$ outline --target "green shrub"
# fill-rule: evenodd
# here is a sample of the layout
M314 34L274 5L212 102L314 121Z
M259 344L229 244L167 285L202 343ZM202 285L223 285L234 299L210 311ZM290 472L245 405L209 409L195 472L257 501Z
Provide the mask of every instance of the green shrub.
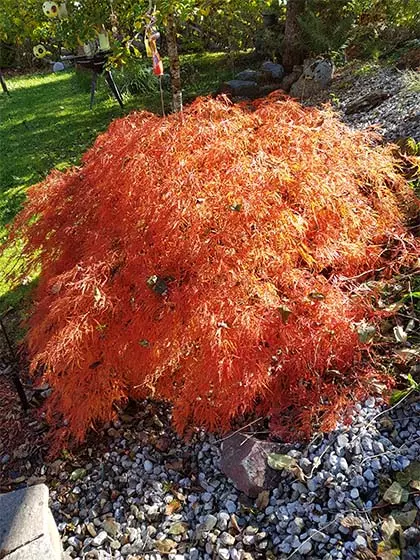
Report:
M118 70L114 74L116 82L122 94L129 94L133 95L142 94L155 93L159 91L159 82L157 77L153 74L151 65L149 61L143 61L136 59L131 59Z

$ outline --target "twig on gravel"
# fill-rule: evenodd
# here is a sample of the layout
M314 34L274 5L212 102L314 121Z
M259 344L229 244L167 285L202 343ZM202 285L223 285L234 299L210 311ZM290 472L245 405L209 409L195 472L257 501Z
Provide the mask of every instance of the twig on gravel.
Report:
M369 515L372 510L380 509L391 506L389 503L384 503L373 506L369 509L352 509L341 511L336 513L334 519L325 525L319 530L314 531L312 535L311 535L300 544L298 548L291 553L286 559L289 560L301 549L304 544L308 542L312 539L314 535L322 533L326 529L335 523L340 522L339 517L348 514L358 514ZM410 492L409 495L414 494L418 494L418 492ZM322 511L331 511L325 509Z
M215 441L215 443L220 443L227 440L237 434L241 432L245 429L255 424L264 418L262 417L260 417L242 427L235 431L225 437Z
M420 441L420 436L419 438L415 438L414 440L403 443L400 447L396 448L395 451L386 451L382 453L376 454L378 455L373 455L366 457L361 461L360 465L361 465L366 461L371 459L376 458L390 454L395 454L404 449L404 448L408 448L408 446L415 442Z
M381 416L385 414L390 412L396 408L414 392L414 388L411 388L406 395L390 408L388 408L379 413L372 418L365 426L362 424L356 425L356 427L362 427L364 426L365 430L365 431ZM353 443L363 435L360 433L352 440L352 444Z

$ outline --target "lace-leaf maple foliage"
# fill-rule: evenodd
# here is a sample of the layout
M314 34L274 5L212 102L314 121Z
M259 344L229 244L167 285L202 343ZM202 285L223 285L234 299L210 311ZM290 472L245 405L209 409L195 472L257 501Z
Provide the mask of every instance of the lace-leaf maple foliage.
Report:
M51 425L61 427L79 441L94 422L111 419L115 402L151 396L173 402L173 422L181 433L189 426L203 426L211 430L227 430L238 415L255 410L271 417L271 430L285 438L307 435L316 421L327 430L343 405L367 392L368 381L379 374L360 360L362 346L355 326L359 320L373 318L371 295L354 289L358 280L347 280L369 270L382 268L389 274L419 254L419 245L403 225L408 216L418 211L418 203L409 186L396 171L391 148L379 147L373 135L349 130L328 111L302 107L298 102L278 94L252 104L232 105L225 99L198 99L180 115L163 118L141 111L115 121L85 155L81 166L62 173L54 170L45 181L29 189L27 203L13 224L9 243L23 242L24 276L42 266L27 338L32 371L54 388L45 408Z

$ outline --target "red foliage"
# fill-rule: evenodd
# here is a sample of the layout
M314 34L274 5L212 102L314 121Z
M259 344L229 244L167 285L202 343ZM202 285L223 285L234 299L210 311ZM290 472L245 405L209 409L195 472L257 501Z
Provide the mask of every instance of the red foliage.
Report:
M152 396L169 400L174 406L174 424L181 433L189 425L201 425L211 430L227 430L233 418L257 407L272 418L272 430L283 435L309 434L313 420L321 418L326 429L340 406L364 392L372 371L360 363L361 346L354 323L373 314L368 297L354 294L355 282L347 279L382 266L389 272L419 253L419 246L403 226L406 214L419 209L411 189L396 172L390 148L376 147L373 135L349 130L327 110L305 109L289 98L273 97L250 105L234 106L224 99L199 99L181 115L162 118L142 111L113 122L85 155L82 166L63 173L54 170L44 182L29 189L27 204L13 225L12 238L24 238L25 274L41 265L42 271L28 337L33 372L40 371L54 389L46 408L51 422L59 414L67 420L70 433L79 441L93 422L110 419L113 403L126 398Z

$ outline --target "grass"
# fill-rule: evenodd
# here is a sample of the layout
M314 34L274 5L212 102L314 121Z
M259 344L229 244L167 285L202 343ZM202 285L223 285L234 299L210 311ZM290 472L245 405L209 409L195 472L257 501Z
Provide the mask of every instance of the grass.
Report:
M93 110L89 109L90 93L90 75L70 70L58 74L44 73L15 77L6 80L11 96L0 93L0 241L7 235L6 225L14 218L24 200L27 187L42 180L52 168L62 170L79 163L82 155L101 131L105 130L111 121L135 109L144 109L160 112L160 98L157 87L130 87L132 82L138 82L138 77L150 63L139 61L138 66L131 64L130 69L113 72L122 92L139 91L135 94L124 93L125 106L123 111L111 96L103 78L99 79ZM234 73L248 66L253 61L246 52L232 57L224 53L209 53L201 55L185 55L181 57L181 67L184 90L184 100L188 102L199 95L205 95L216 91L221 82L232 78ZM17 307L28 294L31 283L28 278L28 285L11 290L3 275L8 266L17 266L20 252L16 249L16 253L0 256L0 313L10 306ZM165 102L169 108L170 101L169 80L165 80Z

